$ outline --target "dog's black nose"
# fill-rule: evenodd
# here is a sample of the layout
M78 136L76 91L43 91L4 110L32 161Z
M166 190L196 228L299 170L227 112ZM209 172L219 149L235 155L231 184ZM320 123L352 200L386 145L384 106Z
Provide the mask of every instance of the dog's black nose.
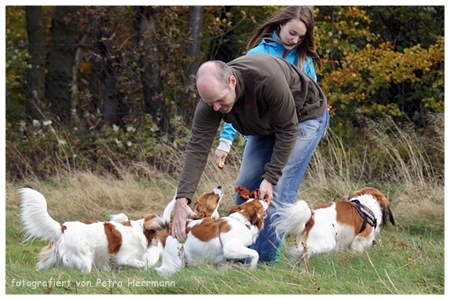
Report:
M216 188L221 189L222 189L222 187L220 185Z

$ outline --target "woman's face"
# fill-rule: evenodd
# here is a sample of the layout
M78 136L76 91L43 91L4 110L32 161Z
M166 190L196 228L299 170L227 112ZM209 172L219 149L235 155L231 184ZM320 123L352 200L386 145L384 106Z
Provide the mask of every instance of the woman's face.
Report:
M290 50L294 48L299 45L302 41L307 32L307 28L305 23L297 19L293 19L281 26L279 36L284 45L287 50Z

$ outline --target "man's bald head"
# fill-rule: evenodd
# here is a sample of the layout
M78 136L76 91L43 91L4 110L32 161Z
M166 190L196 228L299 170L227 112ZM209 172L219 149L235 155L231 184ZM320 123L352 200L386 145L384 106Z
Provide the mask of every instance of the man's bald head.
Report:
M196 78L197 86L202 85L205 83L209 83L214 84L222 88L229 85L229 79L233 74L231 68L225 63L221 61L215 60L211 60L213 61L208 61L202 64L199 68L197 72Z
M235 100L235 96L234 89L236 85L236 80L233 75L232 70L226 63L216 60L208 61L202 64L199 68L196 75L196 83L197 89L202 99L211 106L215 105L214 109L219 110L225 113L230 111Z

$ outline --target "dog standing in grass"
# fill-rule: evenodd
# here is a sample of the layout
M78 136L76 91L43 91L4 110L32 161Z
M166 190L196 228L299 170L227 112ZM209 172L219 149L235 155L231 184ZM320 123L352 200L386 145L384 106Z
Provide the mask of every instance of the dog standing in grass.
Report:
M385 224L388 219L395 226L395 222L388 199L378 190L370 187L366 187L350 194L347 201L337 201L320 205L311 209L303 199L282 209L277 213L281 217L271 225L276 227L276 233L279 238L294 234L296 242L288 251L289 256L294 259L304 258L307 263L312 255L328 253L338 251L351 250L357 252L361 252L375 244L375 239L381 229L381 225Z
M154 267L160 259L162 252L160 242L152 231L147 230L148 222L161 219L157 214L147 214L137 220L129 220L125 214L112 215L110 221L82 220L61 223L53 219L47 212L47 201L41 193L33 189L23 188L19 190L21 197L21 220L25 233L25 241L32 240L37 238L50 243L40 251L37 269L48 269L59 266L65 266L87 273L91 272L93 267L106 271L118 269L123 267L144 268ZM210 193L203 193L196 202L194 209L200 214L210 215L217 214L217 207L223 195L222 189L216 188Z

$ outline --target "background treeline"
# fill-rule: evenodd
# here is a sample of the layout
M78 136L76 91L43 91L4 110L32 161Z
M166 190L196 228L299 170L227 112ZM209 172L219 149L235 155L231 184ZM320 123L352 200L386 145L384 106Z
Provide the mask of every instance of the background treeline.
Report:
M97 172L112 172L118 175L123 168L131 168L139 175L139 165L144 163L169 174L176 174L179 170L195 106L199 99L194 86L195 71L201 62L211 59L228 61L245 54L248 34L258 25L283 7L271 6L192 6L120 6L102 7L60 6L52 7L30 6L6 6L6 179L13 180L34 176L43 179L63 171L86 170ZM444 124L444 6L344 6L318 6L314 8L316 44L324 66L318 74L320 84L333 107L329 133L319 147L325 161L342 176L357 176L359 181L390 180L389 174L420 160L418 177L443 183L444 165L443 133ZM370 167L333 165L333 160L370 162ZM235 143L236 150L230 158L230 163L240 158L239 143ZM420 153L420 159L412 157L410 153ZM403 165L392 165L392 157ZM336 147L342 157L336 158Z

